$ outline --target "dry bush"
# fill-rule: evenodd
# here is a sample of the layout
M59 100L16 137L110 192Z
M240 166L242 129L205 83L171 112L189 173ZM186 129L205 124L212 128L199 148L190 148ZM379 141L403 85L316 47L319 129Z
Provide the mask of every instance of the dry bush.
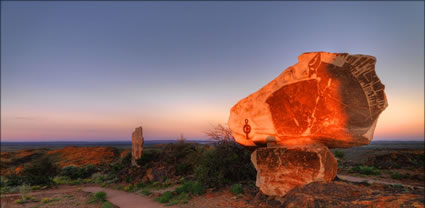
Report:
M231 142L235 142L235 139L232 135L232 133L230 129L227 125L218 124L218 125L211 128L204 133L211 139L217 141Z

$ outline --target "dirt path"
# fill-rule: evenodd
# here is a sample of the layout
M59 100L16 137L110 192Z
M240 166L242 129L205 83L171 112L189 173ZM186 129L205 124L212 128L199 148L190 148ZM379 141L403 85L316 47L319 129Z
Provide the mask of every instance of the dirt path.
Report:
M111 202L113 204L120 207L121 208L161 208L165 206L153 201L149 198L144 196L138 195L134 193L130 193L122 191L107 188L97 187L93 187L95 186L91 187L83 187L82 191L94 193L97 192L102 191L106 192L107 196L107 200Z
M414 186L406 184L400 183L396 183L382 180L378 180L366 178L353 176L346 175L342 175L338 174L337 176L342 180L358 183L366 181L369 183L377 183L389 185L395 185L397 184L412 188L416 188L423 189L425 188L421 186Z

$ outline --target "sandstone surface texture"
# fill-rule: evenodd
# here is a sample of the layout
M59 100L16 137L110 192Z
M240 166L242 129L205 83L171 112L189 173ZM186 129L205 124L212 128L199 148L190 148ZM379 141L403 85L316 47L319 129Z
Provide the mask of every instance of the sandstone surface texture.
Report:
M143 152L144 139L143 136L143 131L142 127L139 127L135 129L135 130L132 134L132 159L131 161L133 166L137 166L137 164L136 160L140 158L142 156Z
M303 54L298 57L298 63L284 70L280 75L258 91L239 101L231 110L228 124L237 142L246 146L265 146L269 141L273 141L282 146L293 146L319 143L331 148L345 148L369 144L372 139L379 115L388 105L383 85L375 72L376 57L366 55L352 55L345 53L312 52Z
M332 154L326 146L318 144L312 144L314 145L293 146L286 148L281 147L257 148L251 155L251 160L257 171L257 175L256 186L260 188L261 192L267 195L279 196L283 196L295 187L304 185L313 182L321 181L326 182L333 180L337 173L337 163Z

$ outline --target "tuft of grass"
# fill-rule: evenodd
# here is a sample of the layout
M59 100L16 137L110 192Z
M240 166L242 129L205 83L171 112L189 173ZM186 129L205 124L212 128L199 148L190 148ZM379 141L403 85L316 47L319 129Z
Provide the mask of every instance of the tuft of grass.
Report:
M43 198L41 201L41 203L46 204L52 202L57 201L60 199L54 198Z
M381 174L379 169L376 168L371 166L357 166L349 169L349 172L353 173L357 173L365 175L379 175Z
M107 201L103 203L101 208L112 208L115 206L113 204Z
M14 201L16 202L15 203L19 204L23 204L27 201L23 199L18 199Z
M97 192L88 199L88 203L91 204L102 202L105 202L106 200L106 193L102 191L101 192Z
M30 193L31 193L32 189L31 186L27 185L24 184L24 185L19 186L18 188L22 199L25 200L26 196Z
M173 197L172 192L168 191L166 192L159 197L155 198L155 201L157 201L161 203L168 203L172 197Z
M95 193L95 198L98 200L104 202L102 201L106 201L106 193L103 191Z
M195 195L203 195L201 194L205 193L205 189L203 185L196 181L196 182L195 182L190 181L186 182L181 186L175 189L176 192L180 194L181 193L191 193Z
M240 184L235 184L231 186L231 191L234 195L238 195L242 193L243 189L242 191L242 185Z
M141 192L142 194L147 196L152 194L152 192L146 187L144 188L143 188Z
M410 174L406 173L408 174L401 174L397 172L393 173L391 175L392 180L393 179L406 179L410 178Z
M335 150L334 152L334 156L340 159L343 159L345 155L346 154L342 151Z

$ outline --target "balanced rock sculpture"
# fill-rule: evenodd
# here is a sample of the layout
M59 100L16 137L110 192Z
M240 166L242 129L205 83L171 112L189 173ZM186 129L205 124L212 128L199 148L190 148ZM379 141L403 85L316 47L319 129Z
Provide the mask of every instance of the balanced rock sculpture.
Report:
M262 192L268 195L275 195L282 196L295 187L316 181L331 181L336 175L337 162L327 148L346 148L369 144L372 139L379 114L388 106L383 86L375 72L376 57L364 55L351 55L344 53L313 52L300 55L298 63L288 68L272 81L258 91L239 101L231 110L228 124L236 141L242 145L258 147L252 154L251 158L257 170L257 184Z
M140 158L142 156L143 152L144 139L143 136L143 131L142 127L139 127L135 129L135 130L132 134L132 158L131 162L133 166L137 166L137 164L136 160Z

